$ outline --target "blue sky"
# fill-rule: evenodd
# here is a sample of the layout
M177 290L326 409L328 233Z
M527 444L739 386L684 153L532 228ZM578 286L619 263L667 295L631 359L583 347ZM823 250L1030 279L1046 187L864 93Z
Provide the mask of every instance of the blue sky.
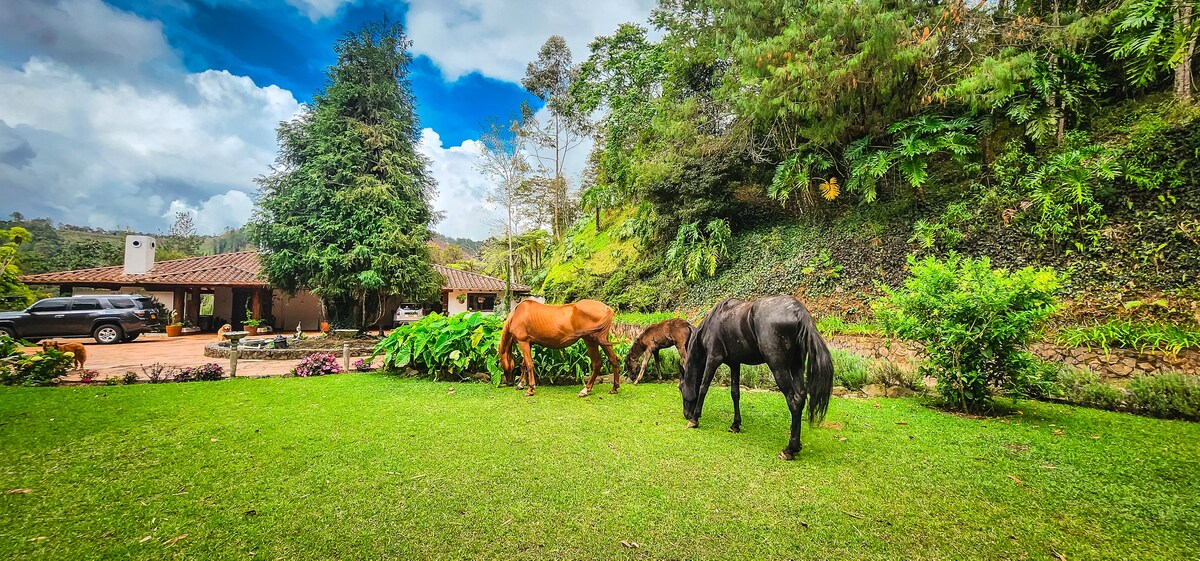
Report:
M407 13L407 3L348 3L332 17L313 21L298 8L282 3L253 2L216 4L194 0L183 3L113 0L110 5L163 23L167 42L181 54L185 69L195 72L211 69L224 69L236 75L251 77L257 85L273 84L292 92L298 101L308 102L323 85L325 69L336 61L331 47L340 37L367 22L385 17L404 23ZM413 90L419 102L417 109L422 126L437 130L444 142L454 145L479 136L481 125L489 116L508 114L526 100L537 109L541 106L540 100L524 91L519 84L487 77L475 72L449 83L429 56L415 56L410 72Z
M269 172L275 154L274 127L289 118L323 86L326 67L334 62L332 47L337 38L365 22L385 17L404 23L414 44L410 76L423 129L422 146L441 188L435 204L448 218L434 228L448 235L482 238L494 232L493 214L483 199L489 185L474 170L480 130L487 117L511 114L524 101L540 104L518 85L525 66L550 34L564 35L579 61L593 36L609 33L624 21L645 22L653 0L559 1L412 0L404 3L373 0L5 0L0 15L0 145L0 213L16 212L81 225L163 232L177 211L195 212L197 225L206 233L243 224L253 210L254 178ZM586 145L575 160L581 169Z

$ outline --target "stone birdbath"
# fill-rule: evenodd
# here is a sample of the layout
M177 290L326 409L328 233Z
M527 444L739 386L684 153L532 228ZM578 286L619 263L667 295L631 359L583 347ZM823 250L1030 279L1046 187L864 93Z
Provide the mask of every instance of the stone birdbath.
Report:
M231 331L223 334L223 337L230 341L230 352L229 356L230 362L230 377L236 377L236 372L238 353L239 342L244 338L250 334L246 331Z

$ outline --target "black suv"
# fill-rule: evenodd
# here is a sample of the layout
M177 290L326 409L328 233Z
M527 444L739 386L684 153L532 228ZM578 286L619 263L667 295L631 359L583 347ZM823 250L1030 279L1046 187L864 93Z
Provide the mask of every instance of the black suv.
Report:
M159 328L158 311L149 297L133 295L88 295L80 296L42 299L23 311L13 312L0 312L0 333L10 337L31 340L50 337L92 337L99 343L108 344L132 341L141 334Z

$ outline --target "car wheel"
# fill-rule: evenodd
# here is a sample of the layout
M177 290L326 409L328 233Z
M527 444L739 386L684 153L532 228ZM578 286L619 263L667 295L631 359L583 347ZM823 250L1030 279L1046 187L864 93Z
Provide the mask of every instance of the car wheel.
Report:
M6 336L13 339L17 339L17 335L15 331L8 327L0 327L0 335Z
M137 339L140 335L140 333L136 334L133 334L128 336L124 338L124 342L131 342Z
M105 344L112 344L124 341L124 332L120 326L113 324L104 324L95 328L93 332L93 337L98 343Z

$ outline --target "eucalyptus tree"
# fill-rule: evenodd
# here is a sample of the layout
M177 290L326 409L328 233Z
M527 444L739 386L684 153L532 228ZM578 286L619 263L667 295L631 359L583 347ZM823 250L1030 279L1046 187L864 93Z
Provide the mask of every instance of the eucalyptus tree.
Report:
M546 122L530 121L531 126L523 130L533 156L551 175L544 181L534 182L541 187L554 236L559 239L574 219L569 184L565 174L565 161L569 154L584 142L590 126L585 115L579 111L572 97L571 85L578 79L579 66L572 61L572 54L563 37L554 34L543 44L536 59L527 65L526 74L521 83L525 89L544 102L549 115Z
M280 151L273 173L259 179L260 198L249 228L253 240L263 252L261 258L267 279L274 285L292 293L306 288L320 299L327 317L336 325L367 327L383 317L385 299L392 294L418 301L433 297L442 283L429 264L430 224L437 218L429 203L436 189L425 158L418 152L419 126L409 79L410 42L400 25L383 20L346 34L336 44L337 63L326 71L326 83L299 115L278 128Z
M532 198L528 179L532 169L522 146L522 138L532 118L532 110L527 106L523 106L521 112L504 121L493 119L480 140L482 150L476 165L478 171L494 184L486 199L503 210L503 228L506 247L505 286L505 309L511 309L512 293L511 287L515 264L513 237L522 226Z

